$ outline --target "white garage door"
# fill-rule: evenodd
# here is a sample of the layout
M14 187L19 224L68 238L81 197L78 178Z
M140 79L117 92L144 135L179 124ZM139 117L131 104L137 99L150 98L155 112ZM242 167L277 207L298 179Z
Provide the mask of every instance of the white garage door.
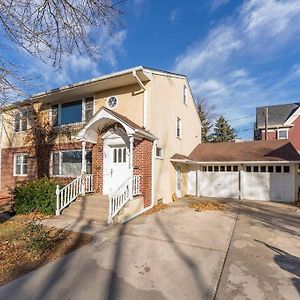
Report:
M197 172L198 168L196 167L190 167L188 173L187 193L187 194L192 195L196 195L197 191L196 187L197 183Z
M246 166L245 172L242 172L241 176L242 184L242 193L243 199L254 200L271 200L276 201L289 202L294 201L293 188L294 183L293 172L291 172L291 166L287 165L267 166L258 166Z
M216 166L203 166L200 168L198 180L198 192L200 196L212 197L231 198L239 198L239 170L237 165L229 166L220 165Z

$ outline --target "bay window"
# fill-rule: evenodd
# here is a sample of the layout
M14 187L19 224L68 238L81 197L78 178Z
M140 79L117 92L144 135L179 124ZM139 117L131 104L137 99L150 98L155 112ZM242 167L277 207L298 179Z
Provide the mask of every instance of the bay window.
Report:
M76 177L81 175L82 165L82 150L68 150L64 151L52 152L52 175L55 176ZM91 150L86 150L86 173L91 175L92 171L92 154Z

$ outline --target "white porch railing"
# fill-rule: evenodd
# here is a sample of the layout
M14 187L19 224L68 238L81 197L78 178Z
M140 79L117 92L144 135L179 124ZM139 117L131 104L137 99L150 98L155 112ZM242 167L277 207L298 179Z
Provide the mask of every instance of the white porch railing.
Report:
M78 177L60 190L59 185L57 185L56 190L56 215L60 215L61 211L73 201L80 195L85 195L85 193L90 193L94 191L93 184L93 175L91 174L85 174L87 175L82 175Z
M135 196L140 195L140 185L141 177L136 175L128 177L123 184L114 192L109 195L109 212L108 223L112 223L113 219L127 202Z

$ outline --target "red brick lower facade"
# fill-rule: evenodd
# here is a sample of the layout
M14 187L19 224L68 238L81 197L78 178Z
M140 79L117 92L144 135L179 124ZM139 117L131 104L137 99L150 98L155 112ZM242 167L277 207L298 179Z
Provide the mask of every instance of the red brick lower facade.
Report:
M37 177L37 159L35 155L35 149L32 147L21 147L17 148L2 149L2 155L1 186L0 197L8 197L10 189L15 187L16 183L23 180L33 179ZM147 207L151 205L152 190L152 148L153 142L145 139L134 141L133 163L134 169L134 175L141 175L141 184L140 188L142 195L144 198L144 207ZM86 149L92 149L92 172L94 176L94 187L96 192L103 193L103 140L100 134L96 145L87 145ZM29 155L27 163L27 176L14 176L14 154L18 153L23 153ZM48 149L49 155L50 156L51 151L68 150L78 150L82 148L81 143L69 143L67 144L50 145L51 149ZM74 179L73 177L54 177L58 183L63 185L68 183ZM42 164L50 166L50 159Z

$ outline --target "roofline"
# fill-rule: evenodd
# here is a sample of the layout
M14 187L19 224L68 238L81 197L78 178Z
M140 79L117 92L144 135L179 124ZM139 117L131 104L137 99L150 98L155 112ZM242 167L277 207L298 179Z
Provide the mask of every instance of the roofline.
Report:
M180 78L188 78L184 75L158 69L145 67L141 65L136 67L135 67L116 72L115 72L98 77L83 81L79 81L79 82L63 86L46 91L31 95L29 98L11 103L3 108L4 109L12 108L18 105L24 105L29 103L33 103L37 101L42 97L57 93L66 91L83 86L96 83L110 78L117 77L131 73L135 71L148 71L160 75L165 75Z
M188 159L170 159L171 162L176 162L190 164L200 164L198 165L209 164L214 165L219 164L217 165L224 164L259 164L257 163L264 164L272 164L270 163L277 164L288 164L286 163L293 164L298 164L300 163L300 159L299 161L282 161L284 160L276 161L272 160L266 161L242 161L196 161Z
M271 105L257 106L256 109L261 108L266 108L280 106L294 105L292 104L297 105L300 107L300 101L297 102L291 102L279 104Z

